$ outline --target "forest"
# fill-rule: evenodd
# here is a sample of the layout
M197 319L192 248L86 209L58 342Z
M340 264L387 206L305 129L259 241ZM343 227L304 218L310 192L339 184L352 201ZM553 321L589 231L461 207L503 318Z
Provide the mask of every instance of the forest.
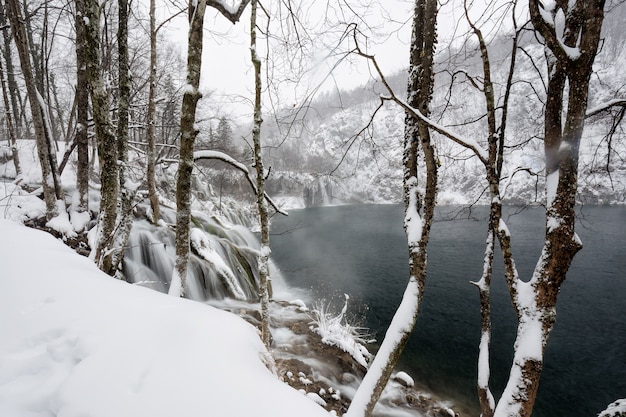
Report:
M40 319L12 315L31 308L18 303L28 285L43 285L30 299L34 304L61 299L74 286L105 294L103 300L124 299L117 319L143 303L162 321L159 297L121 295L126 287L145 287L161 297L174 318L184 321L198 313L224 344L241 342L248 347L238 373L254 367L254 382L283 381L307 394L281 412L275 403L257 415L321 414L357 416L430 415L532 416L551 335L557 325L558 297L584 243L577 232L585 205L620 205L626 202L625 86L626 6L623 1L474 1L398 0L393 2L258 0L4 0L0 2L2 100L0 163L3 249L0 262L8 319L0 344L0 369L10 370L0 380L0 414L21 416L138 415L202 415L205 405L164 405L159 412L149 412L163 392L153 392L143 400L121 401L117 410L93 406L107 397L91 392L92 404L81 398L81 371L88 358L90 333L76 330L76 318L64 313L82 307L96 324L107 307L85 307L77 291L58 312L57 331L38 327ZM368 352L368 333L348 320L348 294L339 314L320 304L310 310L302 300L287 295L272 255L272 224L292 210L355 204L395 204L403 207L405 289L381 340ZM429 247L440 207L456 207L456 217L482 206L486 213L480 270L473 281L480 319L475 408L458 412L444 402L419 400L412 377L396 368L428 297ZM279 354L285 327L306 323L299 337L315 338L353 359L342 359L357 375L342 398L337 387L318 385L327 380L286 369L298 361ZM114 284L64 284L58 287L40 281L46 270L17 254L30 238L41 251L57 252L52 242L15 227L15 223L46 232L88 260L90 277L106 274ZM504 388L492 389L493 282L502 283L514 322L513 353ZM521 272L506 207L542 209L541 246L531 273ZM212 311L196 311L197 304L237 313L253 325L234 324L232 334L219 323L235 320ZM83 262L50 258L50 275L59 278L67 261L69 276L78 276ZM55 365L27 359L29 340L39 342ZM613 398L601 417L626 416L626 399ZM205 373L229 349L216 342L202 366ZM224 415L250 414L256 410L233 407L233 399L213 409ZM47 383L54 386L37 400L13 395ZM64 365L28 386L26 369L54 369L58 362ZM140 358L128 366L145 376L157 371ZM116 331L135 332L152 322L130 322ZM175 325L150 335L156 340L178 334ZM212 343L179 323L189 337ZM112 366L118 359L99 362L98 373ZM23 251L33 258L49 259L36 249ZM213 390L229 377L213 374ZM282 383L267 398L284 396ZM21 267L31 275L18 285ZM147 337L136 342L143 347L156 342ZM76 332L74 339L64 339L63 332ZM150 384L138 381L137 393Z

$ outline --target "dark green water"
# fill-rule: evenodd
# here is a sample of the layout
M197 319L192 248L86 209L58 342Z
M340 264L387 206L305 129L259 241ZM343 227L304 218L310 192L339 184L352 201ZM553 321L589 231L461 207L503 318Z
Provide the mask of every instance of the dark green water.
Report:
M580 417L594 416L613 401L626 395L626 207L585 207L577 230L585 246L575 259L559 297L556 326L548 342L542 379L533 417L559 416ZM402 295L407 279L406 242L402 226L403 210L401 206L340 206L291 211L289 218L273 218L272 255L289 285L312 290L313 298L334 299L338 310L344 293L348 293L355 302L352 307L381 340ZM480 335L479 301L476 288L468 283L480 277L486 232L486 209L480 208L472 211L473 220L467 219L467 211L454 221L453 208L442 208L431 234L426 292L416 328L403 355L400 367L408 371L423 385L444 398L452 398L463 403L475 415L479 414L475 392L477 347ZM493 325L491 388L497 399L503 389L510 369L515 331L515 319L503 279L495 279L492 290ZM511 207L506 210L505 218L513 235L514 252L520 275L529 278L538 258L543 238L543 209L530 209L514 215L519 209ZM501 267L495 272L501 277Z

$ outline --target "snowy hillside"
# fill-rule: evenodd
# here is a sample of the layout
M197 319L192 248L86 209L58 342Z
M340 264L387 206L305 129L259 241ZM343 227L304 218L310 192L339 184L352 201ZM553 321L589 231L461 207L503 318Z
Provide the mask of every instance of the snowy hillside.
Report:
M30 229L6 220L0 220L0 251L3 255L0 264L0 357L0 416L33 417L56 415L70 417L205 416L328 416L327 412L312 401L280 381L272 372L273 362L259 339L256 329L236 316L199 303L172 297L115 280L98 270L92 262L78 255L47 233Z

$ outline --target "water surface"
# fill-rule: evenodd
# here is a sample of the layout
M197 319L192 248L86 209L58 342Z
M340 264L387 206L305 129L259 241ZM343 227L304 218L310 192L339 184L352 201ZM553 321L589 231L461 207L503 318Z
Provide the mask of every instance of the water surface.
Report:
M577 230L585 246L575 259L559 297L556 326L548 343L543 375L533 416L594 416L611 402L626 395L626 257L623 240L626 235L626 207L583 207ZM314 298L334 299L338 309L343 293L348 293L356 303L352 308L381 339L401 298L408 276L406 240L402 226L403 208L395 205L364 205L315 208L291 211L289 218L273 218L272 254L286 281L295 286L310 289ZM453 398L478 415L475 390L477 346L481 335L478 292L469 282L480 279L486 231L486 207L460 214L453 208L441 208L431 232L426 290L421 312L414 332L401 359L401 367L409 372L423 385L443 397ZM510 368L515 330L515 318L499 264L492 290L493 330L492 355L492 389L497 398L503 389ZM520 210L510 206L504 213L513 237L514 252L520 275L529 278L538 258L543 240L543 208Z

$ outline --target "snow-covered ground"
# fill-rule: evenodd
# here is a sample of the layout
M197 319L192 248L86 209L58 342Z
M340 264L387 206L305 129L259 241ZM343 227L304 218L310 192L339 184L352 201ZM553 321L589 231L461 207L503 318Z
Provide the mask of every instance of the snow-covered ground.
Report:
M272 371L272 361L260 340L256 329L238 317L203 304L177 298L115 280L99 271L91 261L79 255L47 233L30 229L8 220L0 220L0 379L0 416L30 417L59 416L69 417L206 416L320 416L329 414L313 401L280 381Z

